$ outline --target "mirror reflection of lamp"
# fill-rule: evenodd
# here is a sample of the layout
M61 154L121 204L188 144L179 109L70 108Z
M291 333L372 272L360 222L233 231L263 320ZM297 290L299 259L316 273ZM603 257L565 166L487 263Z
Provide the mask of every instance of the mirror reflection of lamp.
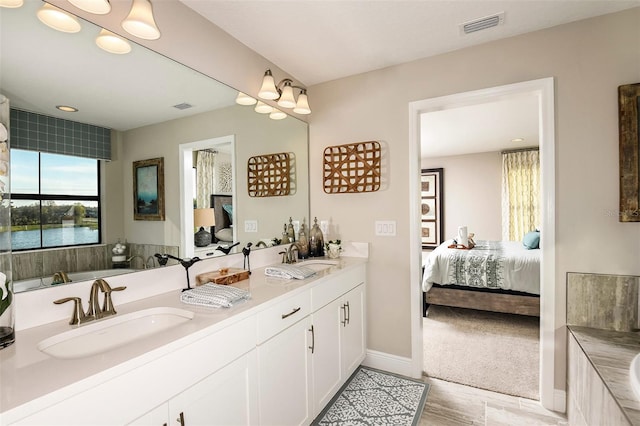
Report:
M210 227L215 226L214 208L198 208L194 210L194 227L200 227L199 231L194 234L194 245L198 247L205 247L212 243L212 234L205 229L205 227Z

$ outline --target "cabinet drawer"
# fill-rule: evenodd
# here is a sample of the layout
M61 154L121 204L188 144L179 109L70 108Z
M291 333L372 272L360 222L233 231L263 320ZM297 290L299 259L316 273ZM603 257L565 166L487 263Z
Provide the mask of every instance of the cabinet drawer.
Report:
M311 298L310 291L307 290L297 295L288 298L257 314L257 330L258 344L262 343L283 330L307 316L311 313Z
M366 272L364 265L344 272L316 286L311 289L312 297L312 311L314 312L346 293L357 286L365 282Z

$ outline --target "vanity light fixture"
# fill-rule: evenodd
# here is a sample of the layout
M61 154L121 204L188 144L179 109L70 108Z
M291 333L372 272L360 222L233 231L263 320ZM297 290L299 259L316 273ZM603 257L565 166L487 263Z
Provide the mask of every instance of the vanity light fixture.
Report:
M236 103L240 105L255 105L258 101L254 98L253 98L242 92L238 92L238 94L236 98Z
M258 95L260 98L270 100L277 100L278 105L284 108L293 108L295 113L304 114L309 114L311 113L305 88L293 85L293 81L287 78L283 79L277 85L269 68L264 75L262 85ZM300 93L296 102L293 89L299 89Z
M273 109L273 111L269 114L269 118L273 119L274 120L281 120L286 118L287 116L287 114L277 109Z
M160 38L160 32L154 20L152 5L150 0L133 0L130 12L122 22L122 26L126 31L134 36L147 40L155 40Z
M271 113L274 109L273 107L258 100L254 109L257 112L263 114Z
M24 2L23 0L0 0L0 7L11 8L18 8L22 6Z
M131 50L131 46L128 41L110 31L103 28L100 32L95 41L97 46L106 51L110 53L117 54L128 54Z
M90 13L97 14L108 14L111 10L111 6L108 0L68 0L70 3L78 8Z
M66 105L56 105L56 108L59 110L66 112L78 112L78 108Z
M61 32L74 33L81 31L81 25L78 19L63 10L45 2L42 7L37 12L38 19L46 25Z

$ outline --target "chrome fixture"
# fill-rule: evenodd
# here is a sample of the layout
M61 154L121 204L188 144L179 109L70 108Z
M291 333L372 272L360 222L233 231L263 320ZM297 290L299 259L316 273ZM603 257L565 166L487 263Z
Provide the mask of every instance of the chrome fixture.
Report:
M74 306L71 318L68 324L75 325L79 325L94 320L114 315L117 313L113 304L111 294L114 291L121 291L127 288L124 286L112 288L104 279L97 279L92 285L88 305L88 309L85 314L83 310L81 298L77 297L71 297L55 300L53 304L62 304L70 301L74 302ZM99 290L104 294L104 299L101 307L98 298L99 300Z
M259 98L270 100L276 100L278 105L284 108L292 108L295 113L306 115L311 113L305 88L293 85L293 81L288 78L282 79L277 85L269 68L264 75L262 85L258 94ZM301 90L296 101L293 89Z
M52 278L52 285L66 283L68 283L72 281L64 271L59 271L55 273L54 274Z
M153 8L150 0L133 0L130 11L126 18L122 22L123 29L132 35L147 40L155 40L160 38L160 32L155 22L153 15Z

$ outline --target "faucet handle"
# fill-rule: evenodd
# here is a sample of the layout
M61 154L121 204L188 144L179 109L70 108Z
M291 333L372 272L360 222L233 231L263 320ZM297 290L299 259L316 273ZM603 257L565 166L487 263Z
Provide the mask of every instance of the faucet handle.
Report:
M122 291L126 289L126 286L119 286L121 287L109 288L105 292L103 305L102 310L102 315L105 316L114 315L117 313L114 307L112 300L111 293L114 291Z
M70 325L75 325L84 323L93 320L94 318L90 316L86 316L84 312L83 312L81 299L78 297L68 297L62 299L56 300L52 303L57 304L61 304L72 301L74 302L74 306L71 318L69 322Z

